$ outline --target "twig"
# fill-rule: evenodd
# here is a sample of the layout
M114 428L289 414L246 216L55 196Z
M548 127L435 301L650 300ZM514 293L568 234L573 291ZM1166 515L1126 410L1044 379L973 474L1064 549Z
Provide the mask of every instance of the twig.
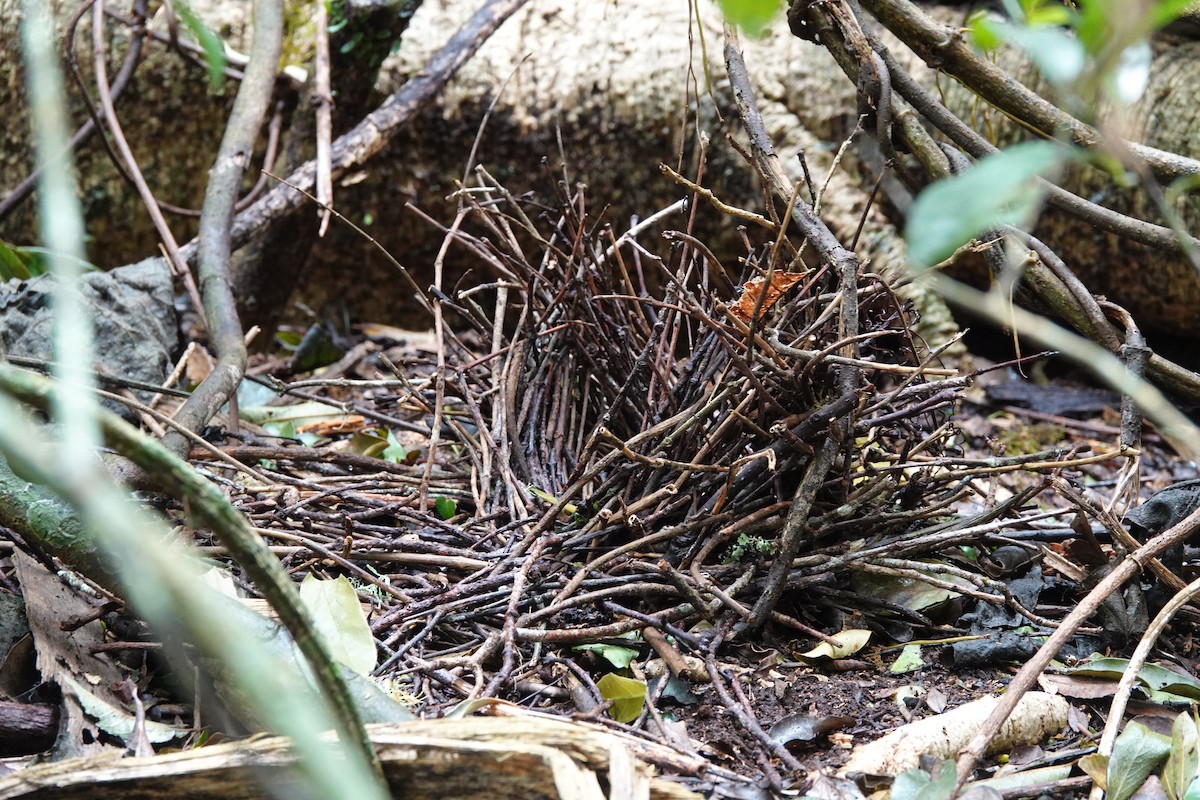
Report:
M331 167L332 109L333 100L330 79L330 61L328 27L328 11L325 2L318 2L316 16L316 50L314 62L315 73L314 98L316 109L316 126L317 200L321 208L319 236L324 238L331 216L329 210L333 204L333 188Z
M128 48L120 69L111 86L111 96L114 104L119 98L141 62L145 49L147 0L138 0L134 8L135 18L126 22L131 29ZM41 169L35 169L0 200L0 223L35 190L41 173ZM69 147L72 151L77 150L91 138L97 130L101 129L99 118L88 98L89 116L71 138ZM74 68L73 26L68 26L66 45L71 51L72 56L69 60ZM91 5L84 3L76 13L73 22L83 15ZM81 91L86 99L86 89L79 80ZM78 77L78 70L73 68L72 73Z
M1168 530L1154 537L1129 555L1089 592L1065 618L1037 652L1012 679L996 707L984 722L977 734L960 754L957 764L957 791L971 776L977 763L994 737L1011 714L1022 697L1035 683L1038 677L1059 651L1105 600L1145 567L1148 560L1187 540L1200 525L1200 510L1197 510Z
M232 289L230 270L231 241L230 231L242 175L248 164L272 95L282 40L283 15L279 0L256 0L253 9L253 32L252 55L241 84L213 166L210 171L200 223L198 276L211 343L218 363L176 413L175 420L195 432L208 422L226 402L232 403L238 386L245 374L247 351ZM163 444L177 454L187 453L188 441L176 433L169 433ZM230 425L236 431L237 419L235 405L231 410Z
M980 56L965 40L961 32L936 22L910 0L861 0L863 5L892 32L934 68L947 72L999 109L1035 127L1047 137L1065 131L1076 145L1092 150L1103 147L1103 138L1097 130L1077 120L1015 81L994 64ZM1155 176L1164 181L1200 174L1200 161L1128 141L1125 146L1148 166Z
M198 312L203 311L203 304L186 262L172 233L163 216L157 201L145 180L124 134L114 107L112 91L107 78L107 66L105 32L103 21L104 0L96 0L93 9L93 57L95 77L105 120L127 170L158 233L173 271L181 277Z
M423 69L360 123L333 143L331 155L331 168L334 179L362 164L381 151L415 114L434 98L448 81L506 19L525 4L526 0L487 0L465 25L452 36ZM234 249L244 246L262 228L299 207L304 197L287 188L277 187L235 218L231 234L231 244ZM316 160L307 162L287 177L288 183L307 191L315 186ZM196 257L196 241L184 245L182 256L189 261Z
M211 527L271 604L313 671L314 679L336 710L341 734L347 744L360 750L369 764L375 762L382 780L382 771L369 736L363 727L358 709L324 641L316 634L311 620L300 599L296 586L244 517L233 508L220 489L202 478L171 452L110 414L101 412L99 420L105 441L143 469L155 475L175 496L191 500L191 509L203 523ZM47 408L50 400L49 382L0 364L0 381L6 392L42 409Z

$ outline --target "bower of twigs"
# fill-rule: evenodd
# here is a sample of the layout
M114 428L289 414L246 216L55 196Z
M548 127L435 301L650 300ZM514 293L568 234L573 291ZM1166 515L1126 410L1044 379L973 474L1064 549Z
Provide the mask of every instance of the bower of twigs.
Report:
M306 448L252 439L223 448L236 459L268 459L277 483L236 487L235 498L291 569L341 571L377 588L373 629L384 654L377 674L392 677L424 714L437 717L465 697L494 696L605 719L593 663L571 646L607 642L636 630L672 672L711 684L761 759L749 772L796 760L764 735L739 679L723 668L722 645L750 640L765 629L808 647L840 630L847 614L876 631L931 631L938 625L921 613L850 590L854 573L884 574L938 585L1009 608L1034 625L1052 624L1012 597L1005 585L959 557L962 546L997 542L1047 516L1027 506L1067 469L1119 459L1117 451L1089 452L1086 445L1007 456L966 451L952 411L972 376L958 374L913 336L914 316L881 280L864 270L850 294L836 274L784 234L748 249L736 267L721 263L693 236L677 231L648 244L594 222L581 188L571 196L561 182L557 209L511 195L480 169L477 186L462 191L463 215L447 234L448 246L470 248L491 280L464 288L432 287L437 336L424 352L383 337L364 343L320 380L290 383L287 393L345 402L348 412L421 441L416 463L394 464L329 447ZM659 737L654 695L637 727ZM997 499L995 477L1010 472L1017 491Z

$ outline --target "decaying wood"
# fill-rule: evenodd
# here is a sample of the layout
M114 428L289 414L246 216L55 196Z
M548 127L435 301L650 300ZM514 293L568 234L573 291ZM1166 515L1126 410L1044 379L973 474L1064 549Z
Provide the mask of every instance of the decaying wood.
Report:
M0 750L9 753L38 753L47 750L53 743L58 730L60 715L58 707L42 704L34 704L0 701Z
M655 763L697 776L703 773L704 763L662 747L606 731L597 726L539 717L428 720L392 726L369 727L394 795L407 798L474 798L485 796L499 800L602 800L607 797L634 800L687 800L700 797L679 784L656 776ZM291 756L285 739L261 738L142 759L100 758L78 759L34 766L0 778L0 799L120 800L135 797L179 797L246 800L286 795L300 787L289 790Z
M953 760L979 729L987 716L997 705L998 697L983 697L938 715L925 718L901 727L856 749L840 772L848 775L861 774L894 776L911 769L918 769L921 757L928 755ZM1041 692L1029 692L1023 696L999 734L992 741L989 752L995 753L1006 752L1018 746L1035 746L1066 728L1069 704L1064 698Z

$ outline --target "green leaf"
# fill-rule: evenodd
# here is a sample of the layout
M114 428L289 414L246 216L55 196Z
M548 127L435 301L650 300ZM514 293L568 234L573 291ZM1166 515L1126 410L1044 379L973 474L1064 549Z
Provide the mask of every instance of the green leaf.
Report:
M715 0L728 21L745 31L749 36L759 36L782 8L782 0Z
M274 422L266 422L262 424L263 430L273 436L296 440L309 447L314 446L322 440L318 434L297 432L296 423L291 420L284 420Z
M960 593L907 577L855 572L851 578L851 586L856 595L881 599L891 604L915 611L923 611L960 596ZM953 575L937 575L930 570L930 575L940 578L945 582L957 584L966 589L970 588L965 580Z
M1090 777L1096 785L1103 790L1107 789L1109 758L1097 753L1092 753L1079 759L1078 765L1082 771Z
M597 686L603 699L612 701L610 715L619 722L630 723L639 717L644 706L647 689L646 682L627 678L609 672L597 681Z
M1171 750L1161 774L1161 780L1165 791L1170 800L1182 800L1200 770L1200 736L1193 713L1185 711L1177 716L1172 727Z
M355 452L365 456L377 458L395 464L405 463L409 456L407 449L395 438L394 432L389 430L386 435L382 435L376 430L363 430L354 433L351 438L351 447Z
M22 280L27 280L32 276L28 266L20 254L19 249L0 241L0 280L8 281L13 279Z
M379 436L378 432L370 430L362 430L353 434L350 439L350 446L354 452L367 457L380 458L382 453L389 447L386 438Z
M921 655L921 649L920 645L910 643L903 646L899 656L889 669L889 672L893 674L902 674L914 671L926 665Z
M226 62L224 43L195 13L187 3L181 0L174 6L181 20L196 39L202 50L208 67L209 83L210 89L215 91L223 85Z
M303 339L303 334L296 330L282 330L276 332L275 339L285 350L294 351Z
M453 499L444 496L440 496L435 499L435 510L441 520L448 520L455 516L457 512L457 503Z
M1200 800L1200 776L1192 781L1183 796L1183 800Z
M263 423L263 428L268 434L284 438L294 439L298 438L294 423L288 419L276 422L267 422Z
M639 655L639 651L635 649L618 645L603 643L591 643L575 646L573 650L595 652L610 662L616 669L626 669L633 660Z
M328 326L319 323L310 326L294 351L291 365L294 372L308 372L334 363L344 356L346 351L335 342Z
M0 239L0 282L13 279L26 280L49 272L51 259L68 259L84 272L94 272L99 270L92 264L66 253L53 251L42 247L13 245Z
M700 704L701 700L691 689L691 684L686 680L666 672L665 677L665 685L662 691L662 697L669 698L682 705L689 706ZM657 690L657 681L662 678L651 681L650 686Z
M405 463L409 456L409 452L395 437L394 431L389 430L387 434L386 439L388 445L382 452L380 457L386 461L397 464Z
M954 795L956 780L956 771L954 761L944 760L935 766L932 774L918 769L909 770L897 776L894 781L891 793L892 800L950 800Z
M1108 767L1107 789L1106 800L1128 800L1163 761L1171 750L1171 740L1137 722L1129 722L1116 741Z
M1193 5L1196 0L1159 0L1151 5L1149 16L1154 29L1163 27L1177 19Z
M334 657L354 671L364 675L369 674L375 668L377 655L375 643L355 589L344 575L332 580L320 580L310 574L301 583L300 596L313 618L315 630L325 641Z
M985 10L978 10L972 13L967 25L967 29L976 48L987 53L994 52L1004 41L996 31L997 20Z
M1080 39L1060 28L1041 25L1034 26L1009 23L990 17L985 17L978 20L972 30L979 45L982 49L994 50L999 42L1006 42L1019 48L1031 59L1048 81L1059 86L1069 83L1080 76L1088 58Z
M1041 197L1033 180L1059 163L1068 151L1054 142L1036 141L1019 144L983 159L973 169L937 182L925 189L916 199L909 214L905 236L910 261L917 267L929 267L952 255L957 249L987 231L1002 225L1026 223L1040 204Z
M1048 26L1066 26L1072 22L1073 16L1070 10L1065 6L1061 4L1061 0L1022 0L1023 11L1026 24L1033 26L1039 25Z
M1192 700L1200 700L1200 682L1194 678L1156 664L1144 664L1137 676L1138 682L1149 697L1157 702L1177 702L1180 697ZM1128 667L1129 661L1123 658L1095 657L1082 662L1079 666L1065 671L1069 675L1088 677L1098 677L1119 680Z
M1110 43L1113 32L1109 20L1109 14L1104 2L1089 2L1080 6L1079 12L1075 17L1073 26L1082 43L1089 54L1095 54L1099 53Z

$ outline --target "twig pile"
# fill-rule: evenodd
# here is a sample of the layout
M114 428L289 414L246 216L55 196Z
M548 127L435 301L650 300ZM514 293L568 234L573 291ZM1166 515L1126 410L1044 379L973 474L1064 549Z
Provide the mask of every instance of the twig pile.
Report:
M227 448L234 458L275 460L284 489L246 486L241 505L294 572L329 563L377 589L381 612L371 625L385 657L376 673L411 683L428 714L468 696L539 697L570 702L589 713L603 703L587 669L560 647L598 643L638 630L673 672L711 682L720 701L771 757L793 770L797 759L763 733L737 683L715 659L723 642L775 622L811 641L837 632L842 611L861 613L864 625L934 626L922 613L851 590L855 571L918 581L1007 607L1035 625L1053 626L972 565L939 557L1047 515L1023 510L1062 470L1121 457L1121 452L1083 453L1080 446L1017 456L967 457L950 413L968 379L945 368L911 336L914 317L881 279L867 272L808 265L784 233L758 248L747 243L740 274L732 273L689 232L669 231L666 258L590 219L582 188L551 209L512 195L481 169L477 187L462 190L463 210L447 234L447 246L466 246L497 277L456 291L443 288L440 270L430 300L437 324L436 359L397 365L381 356L359 362L358 373L377 378L387 368L398 378L377 385L352 409L398 430L420 431L425 438L423 463L395 464L325 448ZM1024 472L1013 495L997 503L994 478L1004 472ZM298 477L287 465L326 460L329 478ZM781 781L765 755L759 766L777 786ZM1077 512L1095 516L1082 499Z
M979 535L993 518L1020 504L1026 494L974 521L928 522L971 493L969 478L980 465L951 458L946 413L966 379L933 368L907 332L912 321L887 287L869 273L858 276L861 331L844 331L838 277L825 268L806 269L785 236L748 254L744 274L733 276L690 234L674 233L669 263L605 226L589 226L583 194L562 197L559 215L531 218L522 202L480 170L480 187L461 194L486 237L453 230L453 240L472 249L499 279L453 294L434 289L440 312L457 314L459 326L444 325L434 430L456 441L468 464L476 518L458 525L430 524L419 533L422 548L483 565L459 581L411 592L375 624L399 666L463 653L486 694L536 674L543 651L532 643L590 643L645 627L669 628L681 641L697 641L682 630L702 617L749 631L773 618L814 637L821 598L844 596L845 570L887 556L894 574L921 575L909 559ZM779 597L803 590L809 622L780 613ZM795 284L776 308L768 290L784 279ZM839 389L845 370L854 370L855 390ZM838 355L852 339L858 344L859 358ZM1036 459L1052 465L1061 452Z

